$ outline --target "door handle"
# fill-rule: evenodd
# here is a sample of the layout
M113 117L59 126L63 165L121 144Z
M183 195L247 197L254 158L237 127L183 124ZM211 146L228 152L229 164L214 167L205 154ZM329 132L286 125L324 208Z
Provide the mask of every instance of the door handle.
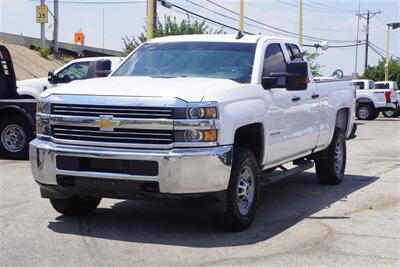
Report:
M319 94L313 94L312 97L312 99L316 99L319 98Z
M300 97L296 97L296 96L292 98L292 102L297 102L301 100L301 98Z

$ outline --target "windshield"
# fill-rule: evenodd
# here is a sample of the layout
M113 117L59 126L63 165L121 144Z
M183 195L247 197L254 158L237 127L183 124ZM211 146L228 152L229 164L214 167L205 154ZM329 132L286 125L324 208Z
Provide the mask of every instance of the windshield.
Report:
M256 45L245 43L227 43L205 42L176 42L172 43L151 43L145 44L141 47L133 54L116 70L112 76L147 76L168 78L181 77L200 77L229 79L241 83L250 83Z

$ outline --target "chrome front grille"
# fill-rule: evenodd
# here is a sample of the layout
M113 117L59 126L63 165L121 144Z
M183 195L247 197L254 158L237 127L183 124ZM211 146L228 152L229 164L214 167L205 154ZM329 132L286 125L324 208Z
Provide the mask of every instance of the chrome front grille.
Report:
M133 129L123 129L115 128L114 131L105 132L95 127L63 126L59 125L51 126L52 137L58 140L68 140L83 141L91 143L92 142L103 142L107 143L111 146L115 145L120 146L125 146L122 144L141 144L145 145L150 144L154 144L165 145L172 144L173 140L173 134L172 130L155 130Z
M73 104L52 104L50 117L51 133L52 140L57 143L111 147L136 148L171 148L173 145L173 108L161 108L134 106L121 106Z
M118 106L87 105L65 104L53 104L51 107L51 113L55 115L82 116L88 116L95 117L103 115L110 115L116 118L130 118L153 119L172 119L173 115L173 109L171 108L140 107Z

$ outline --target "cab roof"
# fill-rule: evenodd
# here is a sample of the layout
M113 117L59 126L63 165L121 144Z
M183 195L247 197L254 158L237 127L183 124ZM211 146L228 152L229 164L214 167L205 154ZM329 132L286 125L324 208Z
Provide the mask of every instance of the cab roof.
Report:
M293 43L297 43L289 39L274 36L254 35L244 35L241 39L236 39L236 35L232 34L196 34L194 35L185 35L169 36L152 39L149 43L173 42L226 42L249 43L257 43L261 38L275 40L282 40L289 41Z

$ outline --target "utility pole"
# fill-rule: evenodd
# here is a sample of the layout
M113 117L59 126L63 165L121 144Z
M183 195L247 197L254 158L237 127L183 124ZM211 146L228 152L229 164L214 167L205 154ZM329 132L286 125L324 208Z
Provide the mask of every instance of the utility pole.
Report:
M361 4L361 0L359 0L358 7L358 11L359 12L356 14L358 18L357 23L357 36L356 41L357 41L355 57L355 70L353 75L353 79L357 79L358 77L357 68L358 63L358 59L359 37L359 32L360 16L357 14L360 13Z
M54 54L57 58L58 57L59 49L58 38L59 20L59 0L54 0L54 11L53 9L54 14L54 18L53 35L54 50Z
M156 13L155 6L156 8L156 2L155 4L153 3L157 1L155 0L147 0L147 39L148 41L152 39L153 39L154 33L154 29Z
M367 20L366 31L366 37L365 56L365 70L368 66L368 57L369 39L369 25L370 19L371 19L376 15L381 13L381 11L372 11L368 10L367 12L361 13L357 13L357 17L358 16Z
M304 1L300 0L299 7L300 7L299 14L299 42L300 48L302 47L303 43L303 2Z
M387 24L387 38L386 51L385 55L386 59L385 64L385 81L388 81L389 77L389 48L390 30L391 28L394 29L400 28L400 23L389 23L391 24Z
M155 33L156 33L157 29L157 0L153 0L153 33L154 31L153 36L157 37Z
M240 0L240 17L239 26L239 30L243 35L244 29L244 0Z
M45 23L41 23L40 34L40 47L43 48L45 47ZM41 2L40 0L41 6L45 6L45 0L41 0Z

